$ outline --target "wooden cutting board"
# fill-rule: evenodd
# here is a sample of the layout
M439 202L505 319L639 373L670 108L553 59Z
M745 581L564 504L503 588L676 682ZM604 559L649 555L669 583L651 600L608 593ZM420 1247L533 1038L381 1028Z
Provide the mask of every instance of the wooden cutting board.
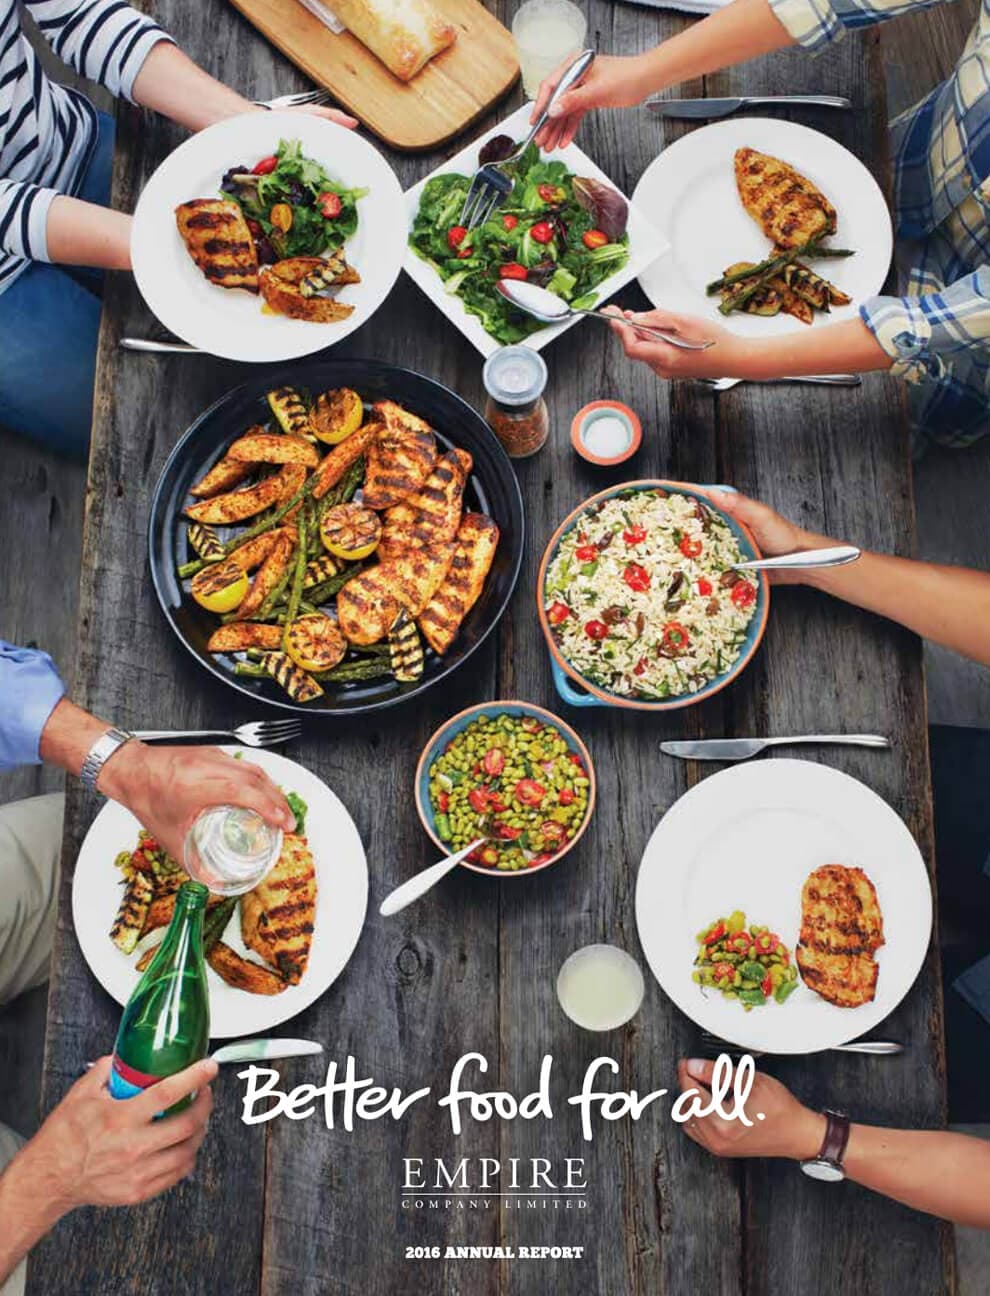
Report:
M417 151L432 149L463 131L515 85L519 72L513 41L508 30L476 0L432 0L434 7L458 31L456 43L433 60L409 83L400 82L375 56L350 33L334 34L295 0L231 0L234 5L271 42L319 85L328 88L338 102L385 142L398 150Z

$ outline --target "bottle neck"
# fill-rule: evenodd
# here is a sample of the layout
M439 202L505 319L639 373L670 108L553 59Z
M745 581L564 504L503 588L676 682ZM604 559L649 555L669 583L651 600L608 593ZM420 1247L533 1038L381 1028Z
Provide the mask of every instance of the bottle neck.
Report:
M190 882L182 885L177 893L172 919L159 953L173 955L192 941L194 947L201 946L203 930L203 920L209 891L203 884Z

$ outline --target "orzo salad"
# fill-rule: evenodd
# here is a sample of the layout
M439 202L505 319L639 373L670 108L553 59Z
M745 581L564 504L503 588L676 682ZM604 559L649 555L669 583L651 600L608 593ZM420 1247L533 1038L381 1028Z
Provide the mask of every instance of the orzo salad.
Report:
M745 560L734 534L725 522L699 499L657 488L632 488L586 510L562 539L545 578L544 605L551 632L562 656L585 680L619 695L659 700L696 692L728 669L737 661L757 604L758 586L729 565Z

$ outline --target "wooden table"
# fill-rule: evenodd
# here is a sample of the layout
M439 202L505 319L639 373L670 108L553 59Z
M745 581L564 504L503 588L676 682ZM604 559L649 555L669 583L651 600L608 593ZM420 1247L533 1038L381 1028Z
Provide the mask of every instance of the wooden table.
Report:
M658 756L662 737L843 729L893 733L892 753L832 749L828 762L866 781L904 817L930 862L933 856L924 687L917 641L895 627L806 591L780 592L764 647L742 681L702 706L657 719L626 712L582 712L577 719L600 773L599 809L587 837L564 865L521 885L501 886L470 875L452 877L428 900L387 923L376 915L381 896L433 856L412 808L414 758L438 721L479 698L523 697L558 708L531 600L542 542L567 511L596 488L627 475L731 482L808 525L885 551L913 551L911 470L897 384L870 379L859 392L740 387L718 398L687 383L671 387L628 363L603 329L577 328L548 350L554 437L541 455L518 466L530 532L520 588L496 636L446 688L373 722L314 723L292 754L328 781L353 813L369 853L372 902L357 951L333 990L293 1022L294 1033L323 1040L331 1058L357 1057L360 1073L407 1090L431 1083L438 1092L461 1053L482 1052L498 1085L521 1095L535 1086L543 1053L555 1056L555 1121L473 1124L456 1140L442 1111L421 1102L403 1119L329 1132L320 1119L246 1127L240 1121L241 1082L225 1073L195 1179L135 1212L77 1211L38 1248L30 1268L31 1293L255 1293L526 1293L691 1294L858 1292L927 1296L955 1289L952 1230L855 1187L811 1184L790 1163L718 1163L685 1138L658 1103L639 1120L600 1127L592 1144L582 1144L576 1112L563 1103L599 1051L617 1057L623 1089L675 1086L675 1060L695 1047L695 1032L650 979L643 1009L630 1027L603 1042L572 1027L557 1008L552 982L565 955L591 940L613 941L640 956L632 904L638 861L657 819L705 771ZM154 358L119 352L116 338L152 327L131 281L115 275L108 286L99 360L75 681L77 700L124 725L194 727L250 717L170 636L153 597L144 556L148 498L169 450L196 413L244 376L243 368L205 358ZM808 1102L834 1104L869 1122L936 1128L944 1121L945 1079L937 950L932 949L920 979L883 1032L910 1043L903 1061L829 1055L767 1064ZM402 1157L586 1156L590 1192L586 1211L407 1211L400 1208ZM74 785L69 797L61 906L50 999L44 1101L50 1107L114 1037L120 1011L86 970L71 929L72 864L96 806ZM883 174L884 108L875 42L850 39L814 63L794 53L710 80L710 94L789 88L851 94L855 113L804 119L831 131ZM336 353L371 356L417 368L481 402L480 358L404 278L383 310ZM258 98L297 87L299 79L222 0L162 0L157 16L217 75ZM646 436L633 473L600 474L574 458L567 435L571 414L587 400L621 396L642 414ZM680 133L642 113L604 114L584 127L585 148L627 193L660 147ZM127 107L121 112L115 204L130 210L144 181L182 133ZM675 16L603 1L587 5L601 49L633 53L685 25ZM583 1244L582 1261L513 1263L406 1260L405 1246ZM392 158L406 186L440 158ZM287 1086L318 1078L319 1069L307 1060L283 1066ZM493 5L506 20L516 5Z

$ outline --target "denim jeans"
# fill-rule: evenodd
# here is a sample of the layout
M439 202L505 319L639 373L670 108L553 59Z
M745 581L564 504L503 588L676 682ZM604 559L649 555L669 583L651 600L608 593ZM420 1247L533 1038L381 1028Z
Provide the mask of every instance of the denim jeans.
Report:
M99 271L68 269L36 261L0 297L0 426L36 441L57 452L83 461L87 458L91 426L96 350L101 308L102 275ZM76 197L104 206L109 203L114 141L114 120L100 112L98 141Z

